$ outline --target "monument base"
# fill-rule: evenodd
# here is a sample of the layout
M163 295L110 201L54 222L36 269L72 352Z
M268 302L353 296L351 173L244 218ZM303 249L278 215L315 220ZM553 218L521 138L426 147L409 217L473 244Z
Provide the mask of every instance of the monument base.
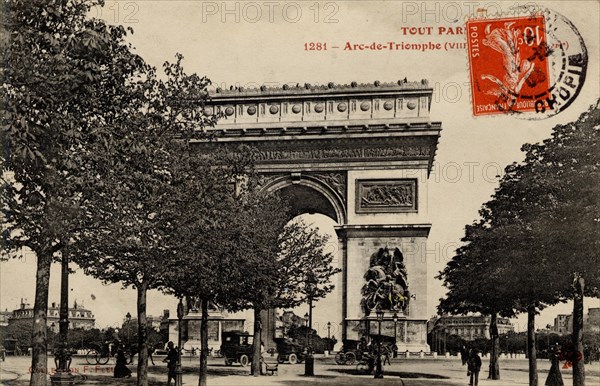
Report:
M74 381L75 377L69 372L58 372L50 376L52 386L53 385L74 385Z
M395 323L390 319L385 319L380 323L372 317L368 317L364 319L347 320L346 323L347 340L354 341L359 341L365 335L370 335L374 337L380 334L386 339L394 339L398 348L398 352L421 352L429 352L430 348L427 342L427 321L420 319L414 319L404 318L399 320Z

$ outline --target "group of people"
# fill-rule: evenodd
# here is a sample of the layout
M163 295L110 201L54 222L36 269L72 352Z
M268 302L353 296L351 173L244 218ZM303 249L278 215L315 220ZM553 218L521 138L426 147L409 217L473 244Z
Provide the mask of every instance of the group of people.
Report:
M477 386L480 372L482 364L481 358L477 349L468 350L463 346L461 349L461 356L462 364L467 366L467 375L469 378L469 386Z
M469 386L477 386L482 363L478 350L474 349L468 350L463 346L461 349L461 356L462 364L467 366L467 376L469 376ZM545 386L562 386L564 385L560 369L560 364L561 348L557 344L550 352L551 367L545 382Z
M125 347L123 343L117 341L116 345L117 349L116 354L116 364L114 370L114 378L120 378L131 377L132 372L127 366L127 360L125 352ZM174 347L174 343L170 340L167 345L167 354L163 361L167 363L168 375L167 385L171 386L171 381L175 382L176 372L176 367L178 356L178 349ZM150 350L149 351L149 358L154 366L154 363Z

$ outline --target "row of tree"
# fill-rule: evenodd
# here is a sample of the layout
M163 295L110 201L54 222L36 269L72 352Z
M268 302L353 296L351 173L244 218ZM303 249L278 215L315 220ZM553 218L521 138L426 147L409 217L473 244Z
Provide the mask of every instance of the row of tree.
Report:
M59 258L68 257L95 278L137 289L138 356L137 385L148 385L146 311L148 290L156 288L179 298L198 298L202 311L199 385L206 385L208 306L211 302L228 311L255 309L254 342L261 342L260 310L272 307L292 308L310 299L318 299L334 289L329 278L339 271L331 267L332 254L323 252L327 239L301 221L287 222L292 217L283 199L262 192L254 167L255 152L248 148L200 154L192 142L212 140L209 129L222 116L205 114L210 80L183 71L181 54L174 63L165 63L162 74L144 62L126 41L128 30L88 16L93 6L103 6L103 0L9 0L1 32L6 51L1 90L5 106L2 135L3 220L4 258L18 257L26 247L37 256L36 288L32 340L31 386L46 385L47 341L46 319L50 265ZM260 345L256 343L252 373L259 375Z
M526 311L528 316L528 348L530 385L537 385L535 329L535 316L545 307L569 300L573 300L573 329L571 350L583 354L583 296L599 297L600 275L600 151L599 133L600 111L597 103L572 123L555 126L551 137L539 144L525 144L522 149L525 153L524 162L506 167L504 176L490 201L484 204L480 211L481 219L466 227L463 244L438 277L448 289L447 296L440 301L439 311L457 314L476 312L491 316L490 335L492 339L490 373L491 379L499 379L499 339L496 319L498 315L510 317ZM573 363L574 386L584 385L584 361L580 360Z
M440 338L430 333L428 336L428 342L433 349L438 348L439 354L444 349L452 355L458 355L463 347L476 349L481 353L488 354L492 345L491 339L485 338L479 338L472 340L467 340L457 335L452 334L445 337L444 341L440 343ZM536 331L536 350L541 353L540 357L547 359L550 352L554 349L557 344L560 348L571 346L571 335L560 335L555 333L544 331ZM527 332L509 332L498 336L499 342L499 352L509 354L527 354ZM583 337L583 345L591 348L600 346L600 333L587 331Z

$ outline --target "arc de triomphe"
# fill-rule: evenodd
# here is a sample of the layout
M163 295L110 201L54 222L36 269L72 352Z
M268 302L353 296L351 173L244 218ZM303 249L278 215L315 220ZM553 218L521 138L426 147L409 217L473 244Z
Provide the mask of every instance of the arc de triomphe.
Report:
M226 115L214 129L216 140L210 143L200 142L198 146L207 150L213 146L248 144L260 150L257 167L264 179L263 188L290 196L295 214L320 213L335 219L339 246L338 257L342 271L336 278L342 313L340 318L343 340L358 340L362 334L377 331L376 313L368 311L376 303L382 304L385 311L381 334L396 337L399 350L428 351L426 339L428 269L426 259L426 245L431 226L428 220L428 181L441 129L441 123L430 121L429 115L433 91L426 80L414 83L404 80L390 84L385 83L315 86L308 85L277 88L218 90L206 106L207 112L220 111ZM397 247L403 256L393 255Z

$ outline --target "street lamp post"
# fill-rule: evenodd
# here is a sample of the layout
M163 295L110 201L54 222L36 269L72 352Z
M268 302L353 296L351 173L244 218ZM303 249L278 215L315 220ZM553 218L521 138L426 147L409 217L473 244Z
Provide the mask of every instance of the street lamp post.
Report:
M374 378L379 379L384 378L381 357L381 324L383 320L384 313L382 309L378 307L376 311L377 318L378 324L378 343L377 347L376 368L374 374Z
M309 312L304 315L307 321L307 335L306 339L307 345L307 354L305 358L305 376L314 376L314 358L312 354L311 340L312 324L312 310L310 309L312 306L312 302L309 297Z
M314 276L310 275L307 279L306 286L307 284L307 293L309 310L308 311L308 325L307 354L305 360L305 376L314 376L314 359L312 351L311 339L312 329L312 318L313 306L312 304L314 292L315 280Z
M130 312L127 312L126 316L127 330L127 343L129 347L130 345L130 326L131 316Z
M327 324L327 332L328 330L327 339L328 337L327 343L328 341L327 347L328 351L331 351L331 338L330 336L331 322L328 321Z
M68 327L69 323L68 316L68 256L67 251L63 249L61 261L61 295L59 317L59 339L58 350L55 351L55 358L56 372L50 376L52 385L74 385L74 377L70 370L71 358L71 354L68 348Z
M394 354L394 358L395 358L397 351L397 328L398 316L397 312L394 312L393 316L394 330L394 344L396 348L393 354Z
M178 328L178 338L177 355L177 359L175 373L176 374L175 381L175 386L182 386L182 376L181 357L182 349L181 347L182 343L181 324L182 326L183 312L184 314L183 307L182 298L180 298L177 308Z
M54 346L56 342L55 341L56 339L55 334L55 330L56 324L53 322L52 321L50 328L51 326L51 335L50 335L52 338L50 344L51 342L51 347L53 353L54 351Z

